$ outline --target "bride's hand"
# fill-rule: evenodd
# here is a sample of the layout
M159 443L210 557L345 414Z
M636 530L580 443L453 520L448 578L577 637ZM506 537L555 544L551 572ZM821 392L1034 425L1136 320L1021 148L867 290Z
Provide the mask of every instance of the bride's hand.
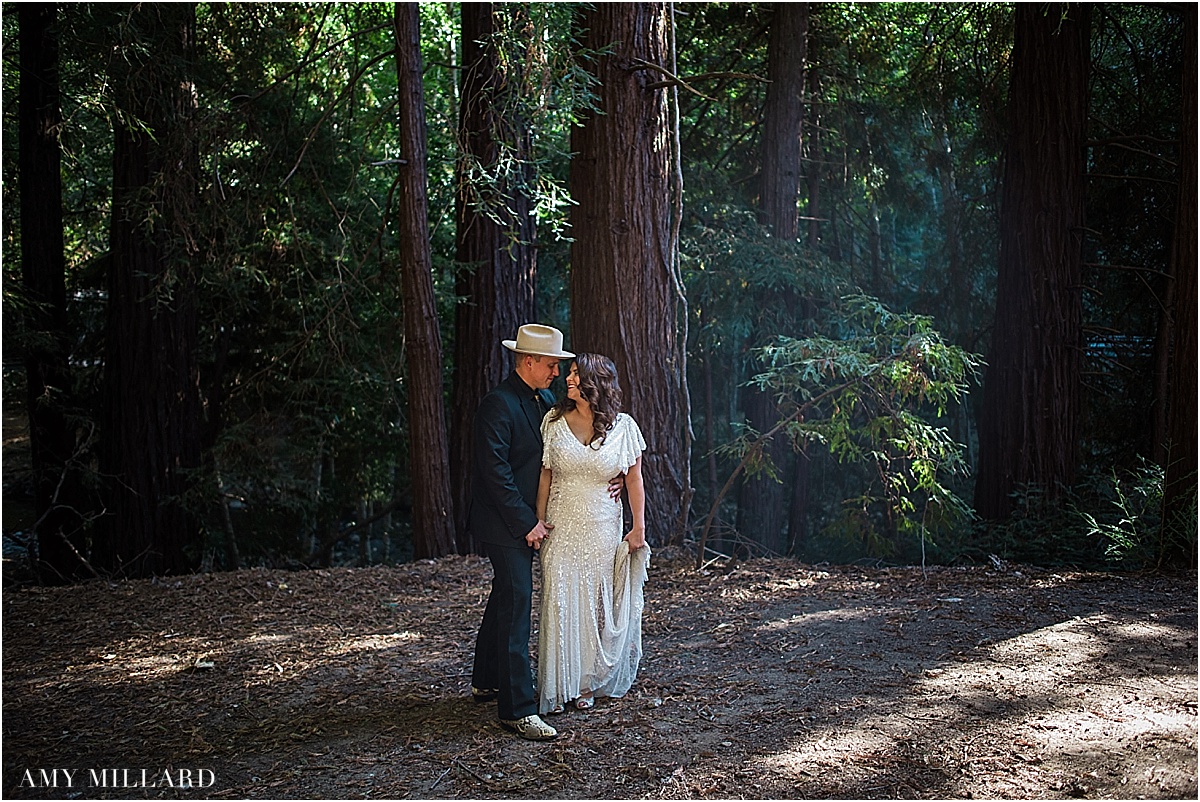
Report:
M643 547L646 545L645 532L644 527L634 527L624 538L629 544L630 551L634 551Z

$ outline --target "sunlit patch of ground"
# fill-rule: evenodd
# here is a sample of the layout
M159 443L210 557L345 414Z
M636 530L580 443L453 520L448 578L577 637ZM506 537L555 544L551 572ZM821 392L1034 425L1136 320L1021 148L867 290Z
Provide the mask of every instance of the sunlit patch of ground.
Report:
M1195 693L1196 676L1184 666L1152 658L1158 645L1194 643L1195 632L1179 626L1115 619L1102 612L1026 632L979 649L973 661L954 661L921 672L903 695L874 703L852 731L832 726L804 731L786 749L763 758L762 765L803 783L843 765L840 783L857 774L868 795L893 789L912 792L920 787L897 780L894 785L870 786L870 778L886 765L907 761L911 772L936 774L937 785L952 795L1024 796L1023 788L1042 787L1052 792L1087 795L1101 786L1151 788L1160 794L1195 783L1193 760L1196 744ZM1120 665L1122 656L1135 656L1140 665Z
M4 594L4 795L9 798L174 797L174 788L28 788L19 783L26 769L187 767L214 771L210 798L579 798L775 798L1120 797L1196 798L1196 577L1171 579L954 569L815 569L785 560L747 562L730 571L696 571L688 560L659 553L647 589L644 665L629 696L553 718L562 736L550 745L522 742L496 726L494 705L476 705L467 697L472 647L491 575L479 558L449 558L388 568L288 572L264 570L50 589L8 587Z

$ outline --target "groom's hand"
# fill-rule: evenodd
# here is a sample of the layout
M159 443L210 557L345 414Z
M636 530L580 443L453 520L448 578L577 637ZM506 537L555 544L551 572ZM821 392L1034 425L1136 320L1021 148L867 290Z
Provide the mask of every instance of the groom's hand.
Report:
M539 520L535 526L526 536L527 545L536 550L540 549L543 540L548 536L549 532L554 526L543 521Z
M615 501L619 501L625 484L625 474L618 474L610 480L608 487L609 497Z

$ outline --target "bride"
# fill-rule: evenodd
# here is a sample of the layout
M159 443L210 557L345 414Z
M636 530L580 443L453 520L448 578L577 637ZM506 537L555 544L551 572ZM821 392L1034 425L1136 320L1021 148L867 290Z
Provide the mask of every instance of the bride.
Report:
M542 421L544 450L536 510L539 518L554 528L541 547L542 581L538 673L540 713L561 712L569 701L581 710L593 707L595 697L622 697L635 680L641 657L642 590L649 558L644 525L645 494L641 473L641 453L647 445L635 420L621 411L621 392L615 367L606 356L584 353L575 357L566 380L567 397L550 411ZM610 477L624 472L633 519L632 529L622 538L622 506L607 493Z

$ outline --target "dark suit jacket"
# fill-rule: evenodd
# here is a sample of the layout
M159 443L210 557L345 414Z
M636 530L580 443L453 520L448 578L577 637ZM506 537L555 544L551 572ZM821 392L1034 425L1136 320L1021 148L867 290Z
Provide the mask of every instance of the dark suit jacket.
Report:
M542 460L542 442L540 426L544 411L538 408L534 395L540 395L547 412L554 402L553 394L546 390L533 390L514 372L483 398L475 415L473 433L473 480L469 527L481 542L503 546L528 548L524 538L537 522L535 507Z

